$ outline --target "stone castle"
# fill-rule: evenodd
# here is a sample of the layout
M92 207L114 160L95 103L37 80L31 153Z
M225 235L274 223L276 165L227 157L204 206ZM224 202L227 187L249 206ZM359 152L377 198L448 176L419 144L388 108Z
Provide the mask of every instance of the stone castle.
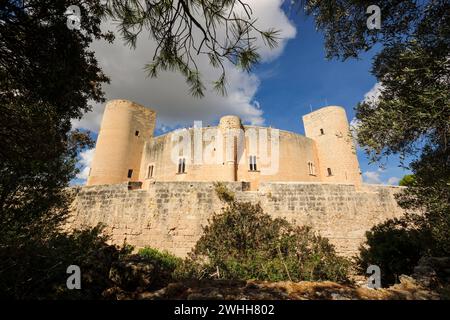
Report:
M352 184L358 186L362 183L358 162L352 142L345 110L341 107L331 106L322 108L303 117L305 136L286 131L254 126L243 126L238 116L225 116L221 118L218 127L194 128L180 130L156 137L153 136L156 118L156 112L135 103L123 100L113 100L106 105L87 185L98 185L122 183L129 181L142 183L145 188L153 181L240 181L249 183L251 190L257 190L260 183L269 182L315 182ZM193 142L197 135L201 145L196 151ZM182 148L176 148L179 138L185 138ZM207 156L213 161L204 161Z
M277 129L243 125L238 116L223 116L217 127L203 127L199 125L154 137L156 112L132 102L124 100L112 100L106 106L86 187L74 187L75 199L72 205L72 217L69 223L73 227L92 226L103 222L113 242L119 244L126 243L139 247L150 246L170 251L179 256L185 256L195 244L211 214L220 212L223 205L215 193L214 182L221 181L234 192L238 200L259 203L265 211L275 217L283 217L295 224L308 225L330 240L342 255L353 256L364 239L365 232L379 222L403 215L394 198L400 187L363 184L357 158L352 141L345 111L342 107L328 106L303 116L305 136Z

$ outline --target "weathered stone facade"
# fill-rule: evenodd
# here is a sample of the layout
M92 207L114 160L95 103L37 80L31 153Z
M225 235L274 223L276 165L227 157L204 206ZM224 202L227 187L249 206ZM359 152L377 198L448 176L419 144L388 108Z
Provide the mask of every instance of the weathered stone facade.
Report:
M153 182L144 189L134 188L127 183L112 185L78 187L74 189L76 196L72 206L73 215L69 223L71 227L93 226L100 222L106 225L106 231L112 236L112 242L119 244L128 243L136 247L150 246L167 250L179 256L185 256L195 244L202 232L202 225L208 224L208 219L214 212L218 213L224 205L218 198L212 182ZM226 186L235 193L238 200L255 202L260 202L264 211L275 217L283 217L296 224L311 226L322 235L329 238L341 254L348 256L355 255L360 244L364 239L365 232L372 226L389 218L401 216L403 212L397 205L393 195L402 189L398 187L367 185L358 186L341 184L278 182L260 183L258 191L245 191L248 187L248 183L238 182L226 182Z

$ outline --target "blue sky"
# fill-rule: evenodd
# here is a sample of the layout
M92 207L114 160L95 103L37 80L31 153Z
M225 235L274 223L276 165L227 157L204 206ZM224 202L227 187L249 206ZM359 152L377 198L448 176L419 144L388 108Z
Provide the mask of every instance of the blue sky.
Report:
M203 99L196 99L190 95L184 79L178 74L165 73L159 75L157 79L149 79L143 69L155 47L148 39L148 35L142 35L136 50L131 51L118 39L113 45L97 42L93 46L100 64L111 80L111 85L105 86L106 100L119 98L132 100L156 110L158 115L156 135L181 126L192 125L194 120L201 120L205 123L216 123L223 114L237 114L247 123L260 124L304 134L301 117L310 111L310 106L315 110L326 105L339 105L345 107L350 122L354 115L354 108L375 85L377 80L370 74L372 59L377 50L361 54L359 60L353 59L344 62L336 60L326 60L323 35L315 30L313 19L293 14L287 16L280 8L282 0L252 0L254 9L264 26L280 28L285 39L281 41L281 47L271 52L266 48L262 48L263 63L259 64L249 75L238 71L232 66L228 66L227 72L230 76L229 96L221 97L209 91ZM384 162L384 170L377 164L369 164L367 156L358 148L358 157L365 181L372 183L395 183L408 172L401 168L397 157L393 157ZM74 123L74 127L90 129L95 140L103 111L103 105L95 105L93 111L85 116L81 121ZM82 154L80 165L86 174L93 154L93 150ZM211 76L208 60L202 60L204 76ZM83 180L77 180L73 183L83 183Z

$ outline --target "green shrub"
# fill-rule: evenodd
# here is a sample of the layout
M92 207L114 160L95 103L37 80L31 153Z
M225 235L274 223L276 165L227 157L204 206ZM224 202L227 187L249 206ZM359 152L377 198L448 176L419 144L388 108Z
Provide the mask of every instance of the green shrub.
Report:
M443 257L450 257L450 148L444 146L433 148L426 146L418 161L413 161L410 165L413 175L406 175L399 184L409 187L396 195L397 204L407 213L400 219L390 220L374 227L368 232L366 245L360 250L359 265L360 270L364 272L368 264L376 264L380 266L382 274L382 284L388 285L398 281L399 274L411 274L414 268L422 256Z
M182 258L177 257L165 250L164 251L160 251L156 249L150 247L146 247L139 250L137 254L146 259L145 260L155 265L159 266L159 268L172 272L182 263Z
M92 229L78 230L68 233L61 233L53 235L47 239L22 238L18 239L11 237L3 240L0 249L0 299L101 299L103 291L112 286L109 277L110 267L122 258L130 253L129 247L121 248L107 244L107 238L102 233L102 227L98 226ZM78 265L81 270L81 290L69 290L66 286L66 281L69 276L66 272L69 265Z
M415 176L412 174L407 174L409 175L405 175L399 182L399 186L403 186L410 187L414 186L414 185L416 181Z
M309 227L294 227L284 219L274 219L263 211L259 204L243 203L235 201L233 197L228 197L228 206L224 208L222 213L216 214L209 220L209 224L203 228L203 234L189 256L179 268L176 273L178 277L214 278L247 280L252 279L274 281L290 280L294 281L311 280L318 280L347 281L349 261L336 255L334 247L324 238L315 234ZM221 186L222 194L229 194Z
M358 270L365 275L368 265L378 265L381 270L381 280L383 286L389 286L399 281L399 275L404 274L411 275L420 258L426 253L426 236L422 230L411 228L405 219L392 219L373 227L370 231L366 232L366 241L364 245L360 247L360 253L356 260Z
M235 194L230 190L221 182L216 182L215 184L214 182L215 191L220 200L227 203L233 202L235 199Z

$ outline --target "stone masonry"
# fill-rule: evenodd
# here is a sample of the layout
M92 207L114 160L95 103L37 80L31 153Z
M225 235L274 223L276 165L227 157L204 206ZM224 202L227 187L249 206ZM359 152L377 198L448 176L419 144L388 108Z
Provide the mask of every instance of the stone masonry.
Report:
M104 224L112 242L119 245L127 243L138 248L148 246L167 250L181 257L186 256L199 238L202 232L202 227L214 213L219 213L224 206L217 196L212 182L153 182L144 189L135 188L129 183L80 187L72 188L75 194L69 226L75 228ZM330 239L340 254L347 256L355 255L366 233L372 226L390 218L402 216L403 212L396 204L394 194L401 191L401 187L366 185L358 186L341 184L282 182L269 182L260 184L258 191L248 191L248 182L225 182L226 186L235 193L238 200L260 203L264 211L275 217L284 217L289 221L299 225L308 225L322 235Z

